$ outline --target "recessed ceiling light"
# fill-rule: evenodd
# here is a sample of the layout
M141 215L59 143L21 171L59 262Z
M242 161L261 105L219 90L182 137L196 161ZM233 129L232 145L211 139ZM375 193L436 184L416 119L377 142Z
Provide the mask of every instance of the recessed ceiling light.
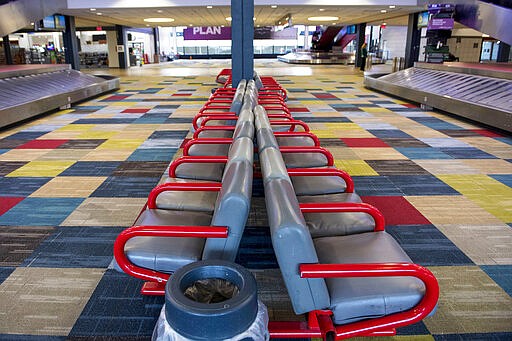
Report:
M192 25L194 24L189 24L190 27L194 26Z
M90 8L90 11L96 11L96 8Z
M31 22L30 25L32 25L32 26L36 24L33 22Z
M386 26L388 24L385 22L383 22L382 25Z
M214 6L209 5L205 7L208 9L212 9L213 7Z
M174 22L174 19L172 18L147 18L143 19L145 22L162 23L170 22Z
M163 10L157 10L157 13L163 13Z
M256 17L253 17L253 21L256 21Z
M394 5L390 5L389 8L392 9L396 8L396 6Z
M379 11L382 13L387 13L387 10L383 10L385 9Z
M225 25L221 25L221 27L225 27Z
M317 16L313 17L309 17L308 20L311 21L331 21L339 20L339 17L331 16Z
M147 24L145 25L148 27L151 25Z
M260 27L260 25L257 25L257 27Z
M97 15L101 16L103 14L101 12L97 12Z
M225 20L228 21L232 21L232 17L226 17Z
M320 9L318 10L322 12L326 10L322 8L320 8Z
M338 23L334 22L333 21L332 25L336 25Z
M274 9L278 7L277 5L270 5L272 6L270 7Z

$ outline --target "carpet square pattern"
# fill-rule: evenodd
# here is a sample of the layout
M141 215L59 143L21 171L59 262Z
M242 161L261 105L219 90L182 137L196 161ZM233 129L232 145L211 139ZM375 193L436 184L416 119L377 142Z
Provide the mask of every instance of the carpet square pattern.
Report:
M164 67L154 66L121 75L121 90L74 105L69 109L48 114L0 132L0 340L149 340L163 303L163 297L140 296L142 281L118 272L112 266L112 249L116 236L133 223L145 203L150 190L161 181L170 162L181 154L184 142L192 137L191 121L217 85L213 80L220 69L229 67L229 61L176 61ZM417 105L363 88L363 78L347 66L312 66L309 75L300 76L302 66L287 65L273 60L256 60L255 67L261 74L274 76L289 92L288 106L295 117L304 120L334 157L336 166L348 172L354 179L356 192L367 202L379 208L386 218L386 229L400 244L413 261L430 269L440 281L441 293L436 313L418 324L398 329L396 335L385 340L512 340L512 137L505 133L434 111L422 111ZM267 305L271 321L306 320L294 313L272 249L261 184L256 178L252 207L236 261L253 272L258 282L260 299ZM177 68L184 77L171 76Z

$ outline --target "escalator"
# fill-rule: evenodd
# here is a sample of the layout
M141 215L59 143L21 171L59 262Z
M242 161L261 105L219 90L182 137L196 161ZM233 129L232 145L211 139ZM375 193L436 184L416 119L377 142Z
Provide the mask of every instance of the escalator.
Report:
M342 29L342 26L328 26L321 34L319 40L315 42L313 42L312 46L312 50L317 51L321 51L326 52L331 51L336 38Z
M510 24L512 21L512 1L508 0L496 0L492 1L464 1L456 4L455 13L455 21L506 43L512 46L512 31Z

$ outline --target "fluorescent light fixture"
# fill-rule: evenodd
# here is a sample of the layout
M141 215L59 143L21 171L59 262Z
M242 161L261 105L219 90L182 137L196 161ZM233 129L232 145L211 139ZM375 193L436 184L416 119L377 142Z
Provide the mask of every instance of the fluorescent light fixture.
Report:
M36 24L33 22L31 22L30 25L32 25L32 26Z
M384 10L380 10L381 13L387 13L387 10L383 9Z
M176 21L172 18L144 18L146 19L142 19L146 22L159 23L165 23L172 22Z
M96 11L96 8L90 8L90 11Z
M192 27L194 25L190 23L189 26Z
M232 21L232 17L226 17L225 20L228 21Z
M338 23L334 22L333 21L332 25L336 25Z
M101 12L97 12L97 15L100 16L103 14Z
M333 16L317 16L313 17L309 17L308 20L311 21L335 21L339 20L339 17Z
M209 5L205 7L208 9L212 9L213 7L214 6Z
M320 9L318 10L322 12L326 10L322 8L320 8Z
M396 6L394 5L390 5L389 8L392 9L396 8Z
M270 7L274 9L278 7L277 5L270 5L272 6Z
M157 10L157 13L163 13L163 10Z
M380 25L382 25L386 26L387 24L388 23L384 22Z

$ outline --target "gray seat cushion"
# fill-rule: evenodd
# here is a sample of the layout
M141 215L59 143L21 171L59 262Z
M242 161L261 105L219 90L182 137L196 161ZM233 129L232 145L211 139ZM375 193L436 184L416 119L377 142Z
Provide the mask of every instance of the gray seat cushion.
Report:
M204 156L226 156L228 153L230 145L228 144L196 144L191 146L189 150L189 155Z
M335 176L291 176L290 178L294 187L297 196L314 195L319 195L335 193L341 193L345 191L346 187L346 183L342 178Z
M225 163L184 163L177 167L176 172L176 176L180 178L202 180L221 181L223 172L225 165Z
M345 324L369 318L374 318L407 310L415 306L422 298L425 292L425 287L422 281L413 277L378 277L374 278L328 278L326 281L331 300L331 309L334 314L333 320L335 324ZM412 262L396 241L387 232L373 232L341 237L328 237L313 239L320 263L327 264L344 264L361 263Z
M136 237L129 240L125 246L125 252L128 258L132 262L138 266L167 273L171 273L183 266L192 262L200 260L203 251L205 240L204 238L184 238L162 237ZM144 211L134 225L148 225L152 226L161 225L182 225L186 226L191 225L207 226L210 225L212 215L200 212L176 211L160 210L156 209Z
M304 216L307 225L313 238L329 236L340 236L373 231L375 226L374 219L369 215L365 213L349 212L341 213L305 213ZM341 193L339 194L334 194L311 196L301 196L297 199L302 203L337 202L341 202L362 203L360 197L354 193Z
M327 166L327 158L323 154L319 153L283 153L282 155L287 168L301 168L318 167L322 167Z
M276 139L280 147L281 146L314 146L315 144L314 140L309 137L303 136L285 136L281 137L277 136Z
M231 138L233 135L233 131L229 130L230 131L216 130L204 130L206 131L202 131L199 135L200 138Z
M175 210L196 211L213 213L218 192L202 191L167 191L162 193L157 197L156 204L159 209Z

